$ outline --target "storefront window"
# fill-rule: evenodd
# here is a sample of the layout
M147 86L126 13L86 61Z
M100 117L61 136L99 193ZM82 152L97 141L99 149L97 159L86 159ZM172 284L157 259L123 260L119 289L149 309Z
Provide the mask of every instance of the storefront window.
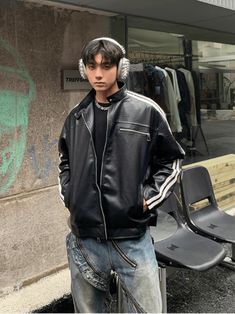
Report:
M202 127L207 144L209 148L209 156L206 158L216 157L228 154L235 153L235 147L234 143L235 133L235 53L235 45L231 45L213 42L193 41L192 45L193 49L193 68L198 74L200 85L200 98L202 123ZM202 138L197 138L197 145L202 149L203 143Z
M184 37L180 34L161 32L150 30L135 28L128 28L128 56L131 62L131 69L129 77L129 89L153 99L161 108L165 112L167 119L176 138L184 147L187 152L191 152L194 148L193 133L193 126L196 126L196 108L190 116L190 108L191 97L190 93L193 88L193 81L187 82L186 81L191 73L185 69L185 44Z
M235 92L235 46L217 43L209 42L203 42L199 41L193 43L193 48L196 52L198 56L198 60L195 60L194 64L194 68L199 71L200 75L202 99L202 106L205 110L209 105L208 109L223 110L232 110L235 104L234 100Z
M128 27L128 56L131 62L131 70L128 85L131 90L146 95L158 103L165 112L175 136L186 151L186 164L208 159L228 154L235 153L235 147L234 143L235 131L235 46L218 43L201 41L192 41L187 39L181 34L166 32L161 32L150 29L134 27ZM173 71L175 71L178 83L181 84L177 89L174 82ZM183 87L182 82L182 72L186 78L187 87ZM151 71L157 71L152 77L148 76ZM172 87L168 86L171 82ZM167 80L164 75L168 76Z
M176 64L183 63L184 59L182 43L182 36L177 34L170 33L160 32L149 30L134 28L128 28L128 56L132 64L133 63L137 63L139 62L156 64L160 65L167 64L174 66Z

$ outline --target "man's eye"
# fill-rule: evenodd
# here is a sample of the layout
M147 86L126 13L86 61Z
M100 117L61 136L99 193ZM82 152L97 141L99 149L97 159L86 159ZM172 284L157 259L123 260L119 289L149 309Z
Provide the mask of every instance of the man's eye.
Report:
M91 70L95 69L95 66L91 64L90 65L89 63L88 68Z
M112 65L110 64L104 64L103 67L105 69L110 69Z

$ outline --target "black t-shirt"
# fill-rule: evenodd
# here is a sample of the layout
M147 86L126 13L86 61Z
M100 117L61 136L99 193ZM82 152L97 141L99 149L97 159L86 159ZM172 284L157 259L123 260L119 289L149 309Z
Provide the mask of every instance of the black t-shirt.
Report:
M100 177L102 161L106 137L107 123L107 119L108 107L111 105L106 103L105 104L99 103L98 105L94 103L93 105L94 109L94 124L93 137L94 143L97 159L97 179L99 187L100 185ZM105 108L103 109L100 108Z

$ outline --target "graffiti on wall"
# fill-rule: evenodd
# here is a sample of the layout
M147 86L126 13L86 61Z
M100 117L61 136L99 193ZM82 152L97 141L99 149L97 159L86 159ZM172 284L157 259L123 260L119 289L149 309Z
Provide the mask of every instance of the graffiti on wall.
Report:
M4 88L0 87L0 195L6 192L14 182L20 169L23 160L26 144L26 135L28 124L28 113L30 104L35 97L36 92L35 89L35 85L26 68L23 61L15 48L6 41L0 38L0 50L9 56L14 59L15 67L14 67L8 65L0 64L0 74L4 75L4 80L9 79L13 88ZM14 85L14 80L20 80L27 84L27 92L17 91Z
M43 158L40 158L39 153L37 152L34 144L29 147L28 151L30 158L32 162L32 165L35 177L40 179L46 183L49 178L50 174L56 167L56 165L55 161L51 159L51 153L54 147L57 146L58 141L57 139L53 140L49 140L49 135L44 135L43 138L42 147L41 151L43 155Z

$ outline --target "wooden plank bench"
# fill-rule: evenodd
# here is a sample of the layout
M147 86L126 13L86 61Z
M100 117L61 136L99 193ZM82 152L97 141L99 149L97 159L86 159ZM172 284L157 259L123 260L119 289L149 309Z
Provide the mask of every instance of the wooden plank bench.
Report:
M183 166L183 168L186 168L198 165L201 165L207 168L211 177L213 187L216 199L220 208L224 210L230 214L235 215L235 154L230 154L214 158Z

